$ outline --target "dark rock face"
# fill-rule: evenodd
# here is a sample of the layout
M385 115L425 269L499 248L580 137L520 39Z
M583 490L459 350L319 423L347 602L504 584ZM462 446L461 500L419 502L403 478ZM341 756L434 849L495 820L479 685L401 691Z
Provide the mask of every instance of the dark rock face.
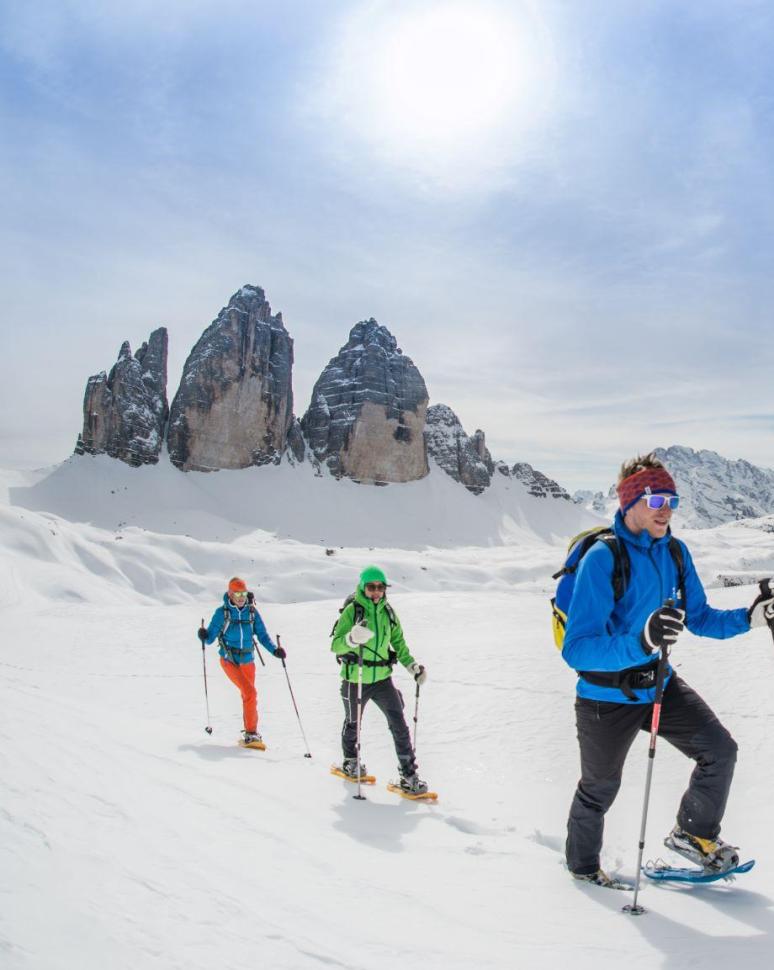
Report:
M403 355L391 333L373 319L358 323L351 331L348 342L328 364L315 384L310 405L300 424L316 460L326 464L333 474L365 482L405 482L423 478L428 472L425 440L423 434L428 396L423 378L411 360Z
M107 375L104 371L88 379L84 399L83 431L79 436L75 451L79 454L107 454L134 466L157 462L163 439L168 410L166 390L168 338L166 328L158 328L133 356L128 341L122 344L117 361Z
M564 499L571 502L570 494L556 482L537 470L527 463L516 463L510 470L510 476L523 484L531 495L543 498L547 497Z
M478 429L473 437L468 437L455 413L445 404L436 404L427 409L425 432L428 453L445 472L475 494L479 494L489 486L494 465L487 449L483 432Z
M300 421L296 418L294 418L288 432L287 439L287 450L289 454L296 463L304 462L306 449L306 444L301 427Z
M180 386L171 407L168 435L168 447L171 460L181 471L235 469L279 461L287 443L287 437L293 418L292 378L293 342L285 327L280 313L273 316L263 290L256 286L247 285L234 295L195 345L185 364Z

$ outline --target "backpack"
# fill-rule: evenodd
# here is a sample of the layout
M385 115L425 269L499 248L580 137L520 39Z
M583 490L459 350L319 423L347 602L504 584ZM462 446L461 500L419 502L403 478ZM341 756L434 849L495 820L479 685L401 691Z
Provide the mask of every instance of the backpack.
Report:
M612 584L615 603L624 596L631 572L631 564L624 543L620 543L611 526L602 526L593 528L580 533L571 539L564 565L552 578L559 581L556 588L555 595L551 600L552 614L552 625L555 645L560 651L563 646L570 605L574 589L577 571L584 556L596 542L603 542L610 550L613 556ZM668 547L678 572L678 597L684 598L684 567L682 547L677 539L670 535Z
M232 650L225 641L225 634L229 627L233 621L231 615L230 608L225 605L222 608L224 618L224 622L217 639L219 645L224 651L227 658L233 663L235 662ZM254 603L254 594L248 591L247 598L249 617L249 621L243 620L239 621L240 625L245 625L249 622L251 634L251 643L254 639L253 631L256 615L256 609Z
M354 625L361 624L365 617L364 607L355 599L355 592L347 596L339 610L339 617L350 604L354 603ZM388 661L379 661L363 660L364 666L393 666L397 661L397 654L390 648ZM392 607L385 599L384 606L391 626L398 625L397 615ZM345 655L337 655L336 660L339 665L345 663L349 666L349 662L344 659ZM330 633L330 637L334 636L338 620L334 624Z

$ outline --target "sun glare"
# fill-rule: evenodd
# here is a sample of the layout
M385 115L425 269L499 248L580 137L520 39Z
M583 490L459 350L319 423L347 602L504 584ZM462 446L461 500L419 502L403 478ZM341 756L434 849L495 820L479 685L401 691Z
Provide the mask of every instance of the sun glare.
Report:
M498 0L414 0L410 2L372 2L348 23L333 53L328 86L320 95L327 115L353 137L366 143L378 160L444 179L471 175L470 165L483 164L482 153L507 153L545 108L550 76L549 58L539 26L526 5Z

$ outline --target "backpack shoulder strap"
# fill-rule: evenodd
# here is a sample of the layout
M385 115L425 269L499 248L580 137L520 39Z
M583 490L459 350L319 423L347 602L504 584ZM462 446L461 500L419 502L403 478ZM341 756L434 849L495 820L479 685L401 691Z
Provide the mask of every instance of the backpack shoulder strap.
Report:
M339 610L339 618L346 608L352 603L354 603L354 623L356 624L362 621L365 614L362 605L357 602L354 593L347 596ZM338 623L338 618L334 623L329 636L333 637Z
M218 636L218 640L221 641L225 634L231 622L231 615L230 608L224 604L221 608L223 613L223 625Z
M675 536L670 535L668 546L677 570L678 576L678 597L685 600L685 571L683 549L681 542Z
M389 603L385 601L385 611L387 614L391 625L395 626L399 625L398 619L394 609Z
M628 553L624 545L613 532L597 536L598 540L602 542L610 549L613 559L612 583L615 602L619 601L623 597L629 582L631 571L631 565Z

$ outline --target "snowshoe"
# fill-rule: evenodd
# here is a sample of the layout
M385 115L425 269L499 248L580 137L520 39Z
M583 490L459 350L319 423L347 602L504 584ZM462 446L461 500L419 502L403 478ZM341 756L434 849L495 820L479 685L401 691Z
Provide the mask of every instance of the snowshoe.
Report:
M587 883L605 888L626 891L630 891L634 888L632 885L611 877L600 868L596 872L587 874L572 873L573 878L578 881Z
M240 746L260 750L265 750L266 746L260 734L255 732L242 731L242 737L239 741Z
M427 783L421 780L415 771L408 773L400 773L399 786L402 792L415 796L420 795L424 795L428 792L428 787Z
M374 784L376 780L375 776L367 774L366 766L361 761L360 768L360 774L358 778L357 759L349 759L345 758L341 766L332 764L330 769L331 773L348 781L356 783L359 782L369 784Z
M739 864L738 847L732 846L719 839L704 839L686 832L676 825L664 840L664 845L673 851L701 867L707 873L720 874L736 868Z
M437 793L429 791L427 783L421 780L415 770L406 771L401 770L398 781L388 783L387 787L389 791L399 794L403 797L410 800L436 800L438 796Z

